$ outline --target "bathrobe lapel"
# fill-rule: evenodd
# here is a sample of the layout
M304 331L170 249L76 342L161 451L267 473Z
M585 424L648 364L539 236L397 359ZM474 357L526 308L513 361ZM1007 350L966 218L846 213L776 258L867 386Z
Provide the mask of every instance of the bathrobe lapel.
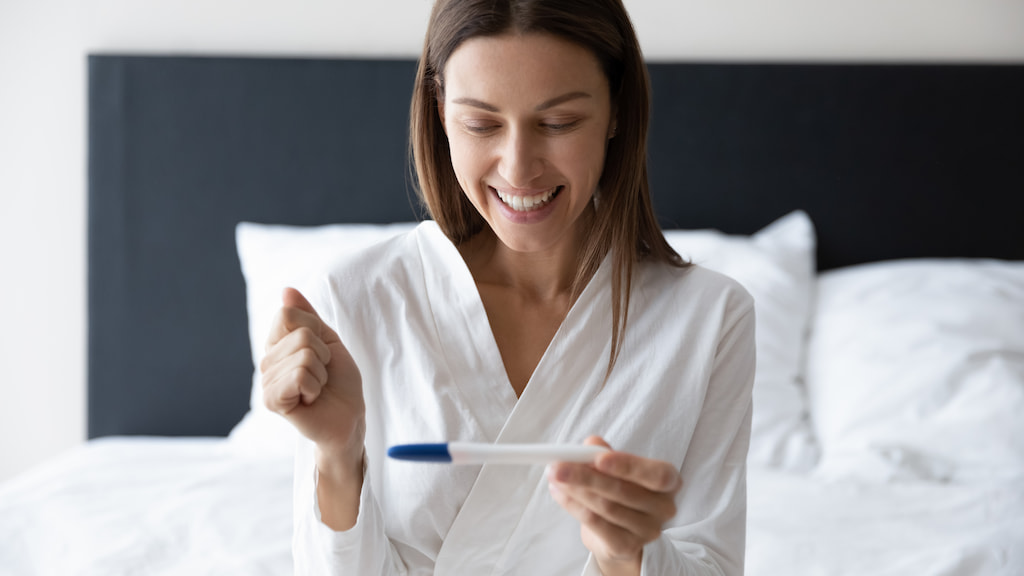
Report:
M457 401L467 420L475 423L482 438L475 435L477 431L466 430L467 437L444 439L494 442L515 406L517 399L510 385L481 300L472 277L457 249L443 234L437 226L424 227L424 244L421 248L428 305L437 327L439 346L458 392Z
M576 302L549 345L518 402L512 390L475 284L459 253L436 228L431 230L431 243L444 242L423 254L424 259L441 258L425 266L429 300L434 310L458 310L462 313L434 315L442 338L446 335L468 334L469 341L452 339L442 343L463 401L479 423L485 437L465 439L503 443L563 442L580 443L590 431L578 430L579 413L597 396L602 384L610 347L611 307L607 258ZM548 498L543 466L484 465L449 531L437 558L434 571L437 576L472 574L500 574L507 570L505 558L517 558L518 540L537 537L536 528L550 523L550 518L528 519L530 514L569 516L552 502L537 502L537 498ZM588 556L575 531L567 546L576 547L577 555L567 554L562 546L562 558L576 556L581 569Z

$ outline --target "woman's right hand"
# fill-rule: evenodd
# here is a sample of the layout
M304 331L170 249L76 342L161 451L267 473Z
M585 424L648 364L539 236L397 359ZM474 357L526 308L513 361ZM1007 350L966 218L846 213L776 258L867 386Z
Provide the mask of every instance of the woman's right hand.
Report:
M317 445L319 466L340 466L346 470L361 469L363 444L365 433L365 407L358 367L336 333L319 316L303 295L295 289L286 288L282 294L283 305L276 316L268 337L266 352L260 365L264 402L268 409L283 416L303 434Z

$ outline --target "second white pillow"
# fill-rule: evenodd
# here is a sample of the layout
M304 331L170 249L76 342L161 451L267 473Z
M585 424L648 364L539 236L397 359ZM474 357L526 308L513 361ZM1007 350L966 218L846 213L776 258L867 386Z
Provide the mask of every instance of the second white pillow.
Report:
M912 480L968 482L1024 474L1024 263L991 260L921 259L867 264L824 273L819 281L817 314L808 351L807 378L813 417L822 448L822 462L816 474L827 479L854 478L879 482Z
M818 449L809 421L805 391L802 381L806 337L812 311L815 268L816 238L812 222L806 213L796 210L750 236L728 235L714 230L666 231L667 240L681 255L695 263L732 277L745 287L755 300L757 367L753 392L752 433L748 463L797 471L807 471L817 463Z

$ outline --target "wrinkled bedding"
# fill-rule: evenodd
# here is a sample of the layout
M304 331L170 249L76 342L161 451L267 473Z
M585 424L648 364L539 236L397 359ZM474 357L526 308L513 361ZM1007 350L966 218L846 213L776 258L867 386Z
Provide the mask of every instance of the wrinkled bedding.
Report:
M1003 480L968 484L913 482L881 484L856 480L834 481L768 470L750 470L748 482L748 521L747 572L748 576L789 575L963 576L972 575L1024 575L1024 481Z
M292 461L285 458L264 456L241 450L222 439L111 438L91 441L0 486L0 573L4 576L51 575L269 575L290 574L291 496Z
M85 444L0 486L0 575L290 575L292 460L281 454L264 455L225 439L107 438ZM968 484L913 482L879 484L853 480L837 481L777 470L752 468L749 473L747 575L897 575L936 576L1024 574L1024 491L1021 483L1007 480Z

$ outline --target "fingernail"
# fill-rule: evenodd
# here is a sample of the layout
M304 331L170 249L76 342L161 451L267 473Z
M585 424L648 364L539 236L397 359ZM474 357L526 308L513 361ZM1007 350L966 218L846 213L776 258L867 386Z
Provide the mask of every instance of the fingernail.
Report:
M616 468L615 459L612 457L602 454L597 457L595 464L595 468L600 471L605 473L614 474Z
M548 465L547 473L547 477L550 481L557 482L563 482L567 480L568 472L565 466L561 466L556 464L557 465Z
M559 482L564 483L572 481L574 474L573 469L569 466L563 466L556 470L555 479Z

